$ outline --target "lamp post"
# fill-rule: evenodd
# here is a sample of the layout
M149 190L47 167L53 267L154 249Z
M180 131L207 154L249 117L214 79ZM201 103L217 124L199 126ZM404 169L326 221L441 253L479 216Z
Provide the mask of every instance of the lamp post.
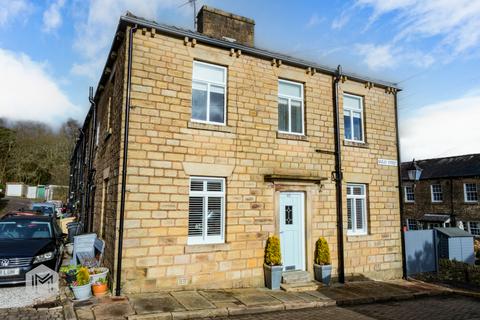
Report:
M413 210L413 212L414 217L416 212L415 207L416 205L415 200L415 196L416 182L419 181L422 173L423 169L418 166L414 158L412 162L409 167L407 171L409 180L414 183L413 184L413 188L412 186L414 197ZM418 229L418 225L417 223L417 227Z

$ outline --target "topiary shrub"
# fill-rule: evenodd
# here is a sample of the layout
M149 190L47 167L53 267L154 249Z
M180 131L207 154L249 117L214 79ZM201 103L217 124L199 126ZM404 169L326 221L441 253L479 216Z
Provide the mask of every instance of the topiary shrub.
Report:
M272 266L276 266L281 265L281 259L280 242L279 238L275 236L270 236L267 240L266 246L265 249L265 259L264 261L266 265Z
M327 241L324 237L320 237L316 242L315 251L315 264L320 265L329 265L331 264L330 257L330 253Z

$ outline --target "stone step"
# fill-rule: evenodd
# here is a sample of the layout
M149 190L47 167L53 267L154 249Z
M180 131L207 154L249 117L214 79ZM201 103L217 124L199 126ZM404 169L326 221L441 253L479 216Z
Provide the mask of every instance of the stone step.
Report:
M310 273L305 271L288 271L282 273L282 283L287 284L299 283L303 283L308 282L312 280Z
M283 283L280 285L281 289L287 292L300 292L311 291L315 291L321 288L322 286L323 285L319 282L315 281L311 281L296 283L290 283L292 284Z

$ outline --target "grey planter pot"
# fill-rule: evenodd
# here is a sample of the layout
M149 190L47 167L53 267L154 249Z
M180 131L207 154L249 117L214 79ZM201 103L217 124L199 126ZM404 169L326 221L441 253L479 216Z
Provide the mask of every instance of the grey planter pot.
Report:
M315 280L321 282L325 285L329 285L331 280L331 274L332 266L330 265L320 265L314 264L314 274Z
M265 286L268 288L272 290L276 290L280 289L281 277L282 279L283 266L269 266L265 264L264 263L264 268Z

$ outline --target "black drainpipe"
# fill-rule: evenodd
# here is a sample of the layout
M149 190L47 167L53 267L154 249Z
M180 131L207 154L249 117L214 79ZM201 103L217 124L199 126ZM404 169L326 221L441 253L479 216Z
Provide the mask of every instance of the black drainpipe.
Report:
M89 87L89 101L92 107L92 123L93 121L92 129L92 133L90 137L90 153L89 157L88 178L88 203L89 203L88 207L89 209L87 213L89 217L88 220L89 223L88 227L88 231L91 232L93 228L93 222L94 202L90 200L92 191L94 192L94 187L95 185L93 179L93 158L95 146L96 138L96 131L97 133L96 126L97 126L96 119L97 108L96 104L94 100L93 91L93 87Z
M133 41L133 34L138 26L136 25L130 28L129 35L128 61L127 64L127 84L126 99L125 110L124 133L123 159L122 172L121 198L120 205L120 212L118 240L118 256L117 260L116 283L116 296L121 296L121 277L122 261L123 239L124 218L125 212L126 181L127 169L128 144L129 128L130 101L131 89L131 75L132 63Z
M394 100L396 132L397 169L398 178L399 198L400 220L400 224L402 255L402 268L403 278L407 280L406 258L405 245L404 222L405 224L404 213L404 201L402 180L401 171L400 141L399 136L398 106L397 95L397 90L394 93Z
M333 96L334 114L335 156L335 168L334 177L336 188L336 206L337 220L338 264L338 280L341 284L345 282L344 257L344 243L343 220L342 188L342 180L343 178L341 162L341 147L340 130L339 107L338 102L339 82L342 75L342 70L340 64L337 68L336 74L334 78Z

